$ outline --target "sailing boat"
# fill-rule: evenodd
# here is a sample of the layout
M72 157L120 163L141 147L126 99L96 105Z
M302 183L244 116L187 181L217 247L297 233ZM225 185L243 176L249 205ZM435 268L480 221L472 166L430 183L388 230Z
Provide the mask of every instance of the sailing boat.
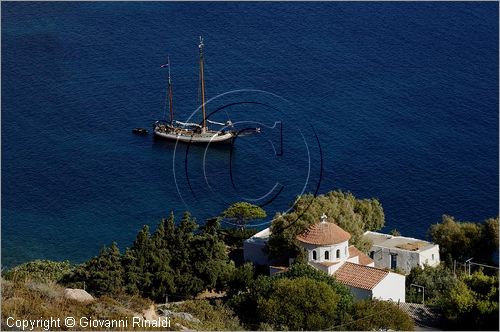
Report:
M183 142L198 143L213 143L230 142L236 136L236 132L232 130L225 131L223 130L210 130L207 125L207 122L223 126L232 126L231 120L225 123L206 120L205 99L204 66L203 49L204 45L202 37L200 35L199 52L201 94L201 100L202 120L201 124L195 123L190 123L174 121L172 100L173 96L170 72L170 62L169 57L167 65L168 67L168 99L170 114L170 121L156 121L153 127L155 137Z

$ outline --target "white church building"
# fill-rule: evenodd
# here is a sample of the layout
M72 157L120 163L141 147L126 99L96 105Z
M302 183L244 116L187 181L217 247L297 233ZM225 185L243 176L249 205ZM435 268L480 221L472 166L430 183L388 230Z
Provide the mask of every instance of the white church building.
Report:
M323 214L320 222L311 226L304 232L296 236L297 242L307 251L308 264L335 277L337 281L347 286L357 299L370 299L368 298L405 302L405 276L392 272L387 269L376 268L373 260L355 247L349 244L350 234L335 224L327 221L327 217ZM267 256L263 250L271 233L267 229L256 234L244 242L244 254L245 260L254 262L256 264L267 264ZM271 267L271 273L280 271L284 268Z

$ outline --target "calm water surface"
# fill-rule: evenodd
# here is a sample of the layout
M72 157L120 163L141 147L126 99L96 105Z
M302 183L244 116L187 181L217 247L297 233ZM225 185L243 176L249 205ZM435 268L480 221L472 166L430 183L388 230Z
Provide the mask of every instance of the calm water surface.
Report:
M428 227L446 213L467 220L481 220L498 214L498 3L149 3L2 3L2 264L8 266L35 258L68 259L78 263L96 254L101 246L116 240L122 249L130 244L142 224L154 225L172 209L179 215L187 208L201 221L218 213L233 200L258 199L279 183L269 198L284 188L265 208L270 216L287 209L294 196L302 191L323 193L338 188L351 191L359 198L379 197L386 213L386 231L396 228L406 235L424 237ZM241 89L269 91L237 92L217 98L209 107L209 111L234 102L250 101L262 104L238 104L214 115L214 121L258 121L265 130L262 135L238 139L233 150L212 147L207 154L200 147L180 147L174 155L174 145L130 134L133 127L148 127L164 113L165 71L159 68L169 53L172 60L175 113L184 120L197 108L197 44L200 33L205 39L207 97ZM280 149L278 129L270 129L276 121L281 121L284 135L282 157L274 153Z

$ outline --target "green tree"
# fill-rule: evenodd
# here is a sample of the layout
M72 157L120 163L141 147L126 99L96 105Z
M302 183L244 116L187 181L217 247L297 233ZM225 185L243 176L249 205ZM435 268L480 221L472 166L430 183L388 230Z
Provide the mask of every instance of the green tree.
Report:
M351 322L346 323L339 328L342 330L374 331L377 330L397 330L408 331L414 329L413 321L409 315L400 309L396 304L387 301L367 300L359 301L354 304L354 310L351 318Z
M131 247L126 249L122 257L115 243L109 248L104 248L99 255L80 266L66 279L68 283L80 282L80 288L85 282L96 295L110 294L116 291L124 290L128 293L133 295L137 294L158 301L163 300L165 295L194 296L204 290L222 290L227 284L235 270L234 263L229 260L225 244L219 237L217 223L204 228L202 232L197 231L198 225L193 217L186 211L177 227L175 223L173 211L168 218L161 220L152 236L146 224L138 233Z
M305 264L294 263L286 272L275 275L271 277L267 276L258 276L254 281L250 282L245 286L243 284L250 276L250 269L241 268L243 276L237 292L231 291L230 298L228 303L246 325L248 329L254 330L264 326L276 328L285 328L285 326L276 326L275 322L267 320L270 317L262 317L259 308L259 304L270 299L273 293L275 283L281 280L289 280L306 279L310 281L325 284L335 295L336 310L328 316L331 320L329 326L341 324L347 316L352 307L353 299L352 295L347 287L336 282L334 278ZM302 294L297 294L289 293L290 297L298 297L293 301L299 301ZM269 315L273 315L271 309L267 307ZM286 327L293 329L290 325ZM312 295L305 295L308 298ZM298 306L296 309L301 310Z
M350 193L345 193L341 191L331 191L329 193L315 197L310 194L298 197L293 206L292 210L286 214L277 214L273 219L271 226L272 233L269 242L270 255L275 259L293 257L300 251L295 239L297 235L304 231L311 225L319 222L322 214L325 213L328 217L328 222L334 222L352 235L350 242L363 251L369 250L370 243L363 239L363 233L368 230L378 230L382 228L384 224L384 213L381 205L377 199L357 199Z
M483 237L484 249L487 253L491 253L498 252L499 248L499 218L498 216L495 218L490 218L486 220L484 224Z
M228 299L228 305L232 308L237 315L249 330L254 330L258 329L262 322L258 308L258 302L260 298L268 298L275 278L263 275L260 275L248 285L248 290L245 292L238 292Z
M168 294L172 294L175 292L174 275L173 269L170 266L171 257L167 241L169 237L166 233L166 230L169 226L169 220L162 220L158 226L152 237L152 244L151 261L149 267L149 271L152 275L152 280L151 287L149 291L149 297L152 299L159 300L164 298Z
M194 264L200 263L197 261L192 261L192 253L194 249L193 244L194 232L197 228L196 221L192 218L190 213L186 211L183 215L180 223L174 230L174 235L173 244L171 248L172 259L171 262L171 266L174 271L176 290L178 295L186 296L187 295L196 295L199 291L203 290L203 280L194 273Z
M190 212L185 212L178 226L175 226L173 213L168 220L164 220L158 227L152 238L157 254L152 255L151 261L156 263L157 268L150 270L156 276L158 270L163 272L163 280L162 285L166 285L154 293L160 296L162 292L172 294L175 285L175 295L184 296L193 296L206 289L221 289L221 285L225 283L234 268L234 264L229 260L224 243L218 238L218 221L214 220L203 228L201 232L197 232L198 226L195 219L191 217ZM157 286L157 281L152 283ZM165 250L158 250L164 247ZM173 283L171 278L173 275Z
M226 277L234 267L233 263L228 258L226 248L223 242L213 235L199 234L193 238L192 245L191 259L193 263L192 279L199 279L199 289L193 288L192 292L196 293L206 289L212 290L216 288L218 284L222 283Z
M284 278L278 279L272 284L272 288L268 297L263 297L258 300L258 309L262 322L270 324L276 329L281 330L322 330L331 329L335 321L338 302L340 297L327 283L304 277L294 279L290 279Z
M247 262L243 265L233 270L231 275L226 285L227 292L230 297L238 294L241 292L246 292L253 281L254 275L254 267L252 263Z
M494 219L489 219L483 223L463 222L458 222L452 217L447 215L443 215L441 223L433 225L429 228L429 234L433 242L439 244L442 258L449 263L454 259L462 262L472 257L474 261L487 262L491 262L493 254L498 248L498 217Z
M265 218L267 216L265 211L261 207L245 202L238 202L233 204L224 211L221 216L229 220L234 223L240 227L240 229L244 229L248 222L253 220Z
M442 297L441 306L443 308L444 314L453 329L478 330L498 330L499 326L499 321L498 286L499 282L498 275L491 276L485 275L481 270L469 276L465 276L449 291Z
M345 286L337 282L334 277L327 274L312 267L306 263L293 263L286 272L276 275L276 278L284 278L295 279L305 277L318 281L327 283L335 293L339 295L338 308L338 315L335 322L337 324L341 323L345 313L351 309L353 301L353 296L349 289Z
M124 280L123 278L124 272L121 259L122 259L119 249L114 241L110 247L103 247L98 255L85 263L77 267L72 273L62 280L63 283L77 287L83 288L85 283L85 289L97 296L112 294L117 294L123 292L124 288Z
M205 225L201 227L203 233L213 235L217 235L220 233L221 229L221 225L220 221L221 221L219 217L215 217L207 219Z
M406 294L407 302L422 302L422 294L416 292L416 289L410 285L415 284L425 287L425 302L428 304L438 302L443 295L454 287L457 283L457 278L453 275L453 271L448 267L441 263L439 266L434 267L426 266L422 268L418 266L412 269L410 273L406 278Z
M152 255L154 250L154 246L150 234L148 225L144 225L140 232L137 235L132 247L126 250L123 259L125 274L126 285L127 291L133 294L138 293L146 297L149 297L153 281L153 274L151 271L150 264L152 263L153 259Z

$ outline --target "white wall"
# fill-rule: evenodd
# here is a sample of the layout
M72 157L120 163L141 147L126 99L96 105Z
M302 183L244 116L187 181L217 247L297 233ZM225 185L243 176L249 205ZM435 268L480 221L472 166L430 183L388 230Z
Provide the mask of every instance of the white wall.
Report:
M379 284L377 284L372 290L372 294L373 298L384 300L390 300L396 302L405 302L405 276L396 273L390 272Z
M328 246L320 246L308 244L301 243L301 246L307 250L308 256L308 261L313 261L313 251L316 251L316 262L336 262L346 260L349 256L348 245L348 241L339 244ZM336 251L340 249L340 258L336 258ZM327 250L329 253L329 260L325 259L325 253Z
M390 268L391 255L392 253L397 254L397 267L407 273L413 268L420 265L422 268L426 259L429 261L428 265L434 266L439 264L439 246L435 245L429 248L419 252L417 251L410 251L397 248L384 248L374 245L370 251L375 251L373 259L376 268ZM434 261L432 261L432 254L434 254Z
M440 261L439 248L438 244L434 246L425 250L420 253L420 259L419 264L423 267L425 263L426 265L431 266L435 266L439 265Z

